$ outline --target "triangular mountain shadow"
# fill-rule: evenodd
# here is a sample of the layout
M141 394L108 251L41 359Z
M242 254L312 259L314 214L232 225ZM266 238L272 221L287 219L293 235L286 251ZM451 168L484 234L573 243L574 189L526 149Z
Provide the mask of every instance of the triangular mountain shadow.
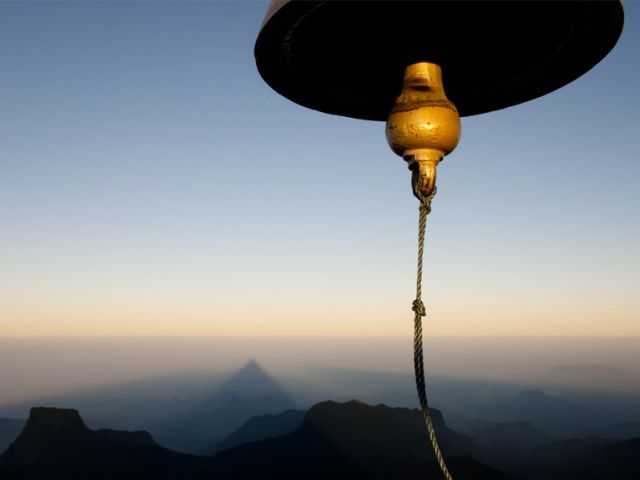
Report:
M242 368L234 373L222 382L215 395L217 396L221 393L233 396L239 392L245 395L253 395L266 401L270 401L273 398L284 400L294 403L281 385L253 358L245 364Z
M224 438L252 417L278 413L296 408L294 400L279 383L255 360L250 360L242 367L213 388L211 393L203 400L194 405L188 414L167 421L150 429L161 444L177 450L193 453L209 453L215 450L217 444Z

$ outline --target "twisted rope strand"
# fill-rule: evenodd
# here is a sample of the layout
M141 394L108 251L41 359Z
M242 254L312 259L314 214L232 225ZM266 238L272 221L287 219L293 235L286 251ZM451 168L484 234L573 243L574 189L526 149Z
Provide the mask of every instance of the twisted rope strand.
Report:
M421 199L419 213L418 244L417 266L416 297L411 308L415 312L414 323L414 367L416 384L421 410L426 426L429 438L435 457L445 479L454 480L448 469L438 442L430 411L426 392L423 353L422 317L426 316L426 310L422 298L423 256L427 217L431 210L431 201L435 192L432 195Z

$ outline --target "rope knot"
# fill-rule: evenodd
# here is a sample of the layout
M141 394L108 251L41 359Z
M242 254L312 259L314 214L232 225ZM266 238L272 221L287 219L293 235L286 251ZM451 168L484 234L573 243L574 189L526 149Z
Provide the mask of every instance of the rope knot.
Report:
M420 299L415 299L413 302L412 306L412 310L417 314L415 315L422 317L426 316L426 309L424 304L422 300Z

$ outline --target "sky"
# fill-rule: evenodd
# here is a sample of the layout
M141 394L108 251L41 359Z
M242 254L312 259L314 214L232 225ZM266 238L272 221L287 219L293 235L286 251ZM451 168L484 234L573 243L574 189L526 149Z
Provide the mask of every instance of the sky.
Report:
M386 145L383 124L337 117L305 109L279 96L262 81L254 64L253 45L268 2L32 2L2 1L0 11L0 336L408 336L412 328L411 302L414 293L417 208L405 164ZM429 336L640 336L638 281L640 266L639 120L640 5L625 2L626 28L614 51L586 75L559 91L516 107L463 120L462 142L439 168L439 191L428 226L425 276Z

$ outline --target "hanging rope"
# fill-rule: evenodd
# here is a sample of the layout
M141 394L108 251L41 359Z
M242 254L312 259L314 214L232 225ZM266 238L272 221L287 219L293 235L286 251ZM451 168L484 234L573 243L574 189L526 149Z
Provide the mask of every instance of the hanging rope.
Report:
M423 346L422 317L426 316L426 310L422 298L423 256L427 217L431 210L431 202L436 192L435 187L433 191L428 197L420 197L418 240L417 272L416 289L416 297L411 308L415 312L414 323L414 365L416 384L421 410L423 415L431 445L438 464L446 480L454 480L449 472L438 442L429 407L426 391L423 356Z

